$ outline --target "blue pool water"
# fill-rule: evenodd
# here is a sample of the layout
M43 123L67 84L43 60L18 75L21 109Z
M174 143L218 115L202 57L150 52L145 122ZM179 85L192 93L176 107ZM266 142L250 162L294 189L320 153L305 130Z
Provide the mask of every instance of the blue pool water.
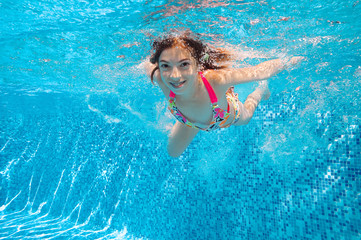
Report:
M361 239L361 45L360 0L291 2L282 0L260 1L88 1L5 0L0 2L0 168L0 239L266 239ZM200 33L204 40L217 46L233 49L238 59L233 67L244 67L278 57L303 56L307 59L297 67L283 72L270 80L271 98L259 106L250 124L210 133L200 133L182 156L175 159L166 155L167 132L174 121L168 113L160 89L151 85L140 65L150 53L151 39L173 28ZM236 87L242 101L256 87L255 83Z

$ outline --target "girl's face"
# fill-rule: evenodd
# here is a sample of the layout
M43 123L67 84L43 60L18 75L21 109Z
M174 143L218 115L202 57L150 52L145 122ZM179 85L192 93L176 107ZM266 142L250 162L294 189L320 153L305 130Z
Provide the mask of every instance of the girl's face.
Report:
M173 48L165 49L161 54L159 60L159 67L162 80L167 87L171 89L176 95L183 94L193 89L194 84L198 78L197 64L195 59L193 58L188 50L182 47L171 47Z

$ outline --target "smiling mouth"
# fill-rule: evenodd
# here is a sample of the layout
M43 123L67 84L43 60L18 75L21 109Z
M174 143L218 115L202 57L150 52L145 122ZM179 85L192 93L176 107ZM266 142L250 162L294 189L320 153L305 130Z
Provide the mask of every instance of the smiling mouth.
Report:
M183 82L175 83L170 82L171 85L175 88L179 88L183 86L186 81L181 81Z

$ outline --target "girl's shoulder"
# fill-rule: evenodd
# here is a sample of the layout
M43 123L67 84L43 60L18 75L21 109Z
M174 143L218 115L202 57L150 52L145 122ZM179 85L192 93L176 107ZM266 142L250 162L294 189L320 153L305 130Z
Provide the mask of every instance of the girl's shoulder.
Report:
M205 77L211 85L217 85L221 84L223 77L224 73L220 70L216 70L211 69L203 71L204 78Z
M204 75L209 82L215 90L216 94L220 96L226 93L230 86L227 83L227 76L231 73L233 69L231 68L223 68L225 69L209 70L204 71Z
M227 71L229 71L226 67L225 69L209 70L205 70L203 73L203 74L210 84L215 88L219 88L224 89L222 88L225 84L225 77L227 73Z

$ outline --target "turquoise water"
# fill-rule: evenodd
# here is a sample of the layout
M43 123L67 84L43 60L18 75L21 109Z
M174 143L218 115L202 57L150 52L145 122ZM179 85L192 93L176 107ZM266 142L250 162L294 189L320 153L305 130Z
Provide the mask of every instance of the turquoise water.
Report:
M361 239L361 147L360 143L361 83L360 21L361 3L357 1L305 1L294 3L286 1L121 1L0 1L0 160L0 239L313 239ZM297 67L283 72L270 80L271 98L259 106L250 124L209 133L200 133L182 156L175 159L168 157L166 151L167 131L175 121L166 111L166 104L160 90L150 84L140 65L150 53L151 39L173 28L182 30L189 29L200 34L204 40L217 46L232 49L239 60L234 62L234 67L244 67L277 57L303 56L307 59ZM256 87L255 83L236 87L242 101Z

